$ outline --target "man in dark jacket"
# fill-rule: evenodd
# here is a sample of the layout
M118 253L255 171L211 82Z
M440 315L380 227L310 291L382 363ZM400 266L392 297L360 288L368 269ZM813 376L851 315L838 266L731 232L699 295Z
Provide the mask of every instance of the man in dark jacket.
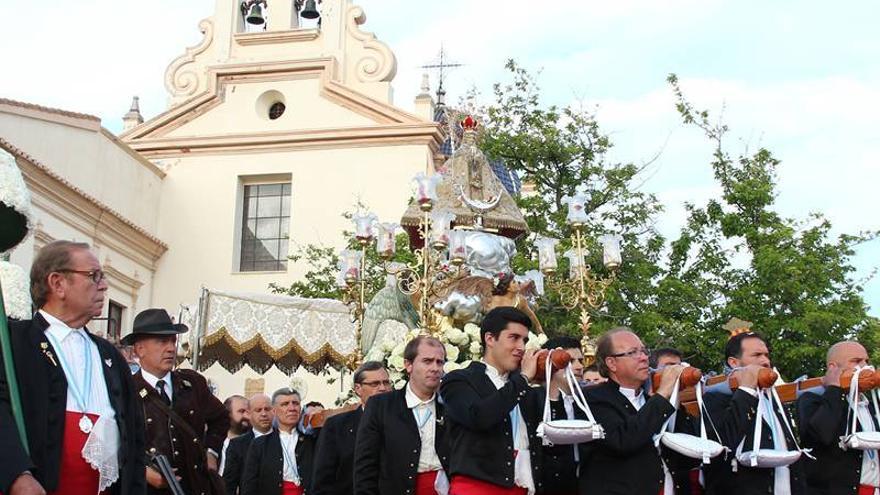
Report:
M297 391L289 388L282 388L273 393L272 402L278 427L267 434L255 439L249 448L241 481L240 494L245 495L302 495L311 491L314 445L314 437L301 434L297 428L302 411L301 397Z
M447 374L441 386L441 396L446 405L450 446L450 495L478 495L498 493L525 494L540 490L541 442L535 433L540 418L537 393L529 384L536 374L535 350L525 350L531 321L527 315L513 307L497 307L488 312L481 323L481 340L483 347L483 360Z
M243 471L248 452L253 440L271 432L274 415L271 399L266 395L261 393L253 396L249 399L249 415L252 426L252 430L231 440L226 452L226 459L224 469L222 474L226 488L226 495L235 495L239 493Z
M405 388L372 397L366 407L358 430L354 463L354 486L356 495L398 494L403 495L437 495L436 487L448 487L447 477L449 448L445 435L445 418L442 405L437 402L436 397L446 360L445 347L438 339L426 336L419 336L407 343L404 352L404 361L409 380Z
M87 244L56 240L42 248L34 260L31 271L31 296L38 311L31 320L10 322L10 336L27 437L27 451L19 436L10 406L9 383L0 358L0 492L7 494L51 492L94 495L100 488L110 494L141 494L145 491L143 450L144 442L142 412L125 359L109 342L90 333L84 326L102 312L108 282L98 260ZM116 465L99 474L89 463L98 460L81 452L88 439L116 442L118 452L103 452L102 466L115 461Z
M798 400L799 431L805 448L812 448L811 454L815 459L805 459L804 466L806 475L807 493L811 495L854 495L864 493L874 494L880 485L880 474L877 450L841 449L840 443L852 421L852 408L848 396L849 390L840 387L840 373L868 364L868 355L864 347L858 343L845 341L833 345L827 352L827 370L823 380L824 390L807 389ZM857 418L857 431L880 431L872 405L864 396L858 403Z
M162 454L167 457L176 473L185 492L189 495L216 495L225 491L217 473L219 454L229 426L229 416L223 404L211 392L204 377L192 369L175 369L177 334L188 331L185 325L173 323L164 309L146 309L135 317L132 333L126 336L122 343L132 345L141 365L140 371L134 375L135 384L142 401L145 419L147 455ZM153 467L146 468L149 495L168 495L167 481Z
M726 364L738 376L739 386L734 392L708 391L704 396L705 405L723 443L731 451L727 456L721 455L713 459L712 463L704 468L707 495L754 495L770 493L789 493L793 495L801 495L806 491L801 461L778 468L764 468L747 466L737 463L734 470L735 452L742 442L744 452L751 451L756 418L762 418L762 437L759 449L776 449L773 431L767 417L779 428L775 436L781 447L789 450L795 448L795 440L783 425L783 418L778 411L758 411L758 375L761 368L771 368L770 350L765 340L758 334L744 327L728 340L725 350Z
M583 444L579 481L581 494L598 494L655 495L662 492L665 483L673 480L665 475L664 464L674 475L675 464L660 456L654 444L654 436L659 433L669 417L677 411L669 401L675 383L683 368L677 365L667 366L661 372L660 385L654 394L647 398L643 384L649 378L648 353L638 336L626 327L618 327L604 334L597 342L596 360L600 373L609 381L586 390L587 400L597 422L604 428L605 438ZM676 416L677 430L688 424L686 411L681 406Z
M578 445L544 445L542 449L542 495L573 495L577 493L577 476L580 454ZM546 393L550 395L551 419L586 419L586 415L574 403L573 396L575 392L570 389L564 369L555 372L551 377L550 383L541 387L539 397ZM541 348L550 350L559 348L571 356L572 371L575 377L577 386L582 380L584 367L583 362L584 357L577 339L567 336L550 338ZM542 382L546 377L539 376L535 379ZM543 403L541 401L543 418Z
M353 491L354 465L354 452L357 433L363 413L363 407L372 396L392 390L388 373L381 362L367 361L356 370L353 376L355 394L359 397L361 406L352 411L330 417L319 432L315 456L314 480L311 484L312 488L312 495L351 495Z

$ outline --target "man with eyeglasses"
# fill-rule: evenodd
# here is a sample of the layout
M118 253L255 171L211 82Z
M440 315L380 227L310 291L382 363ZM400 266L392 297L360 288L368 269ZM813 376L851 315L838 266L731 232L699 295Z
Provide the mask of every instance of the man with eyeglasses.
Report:
M383 363L375 361L366 361L353 374L354 391L360 400L360 406L352 411L330 417L319 432L315 456L314 479L310 495L351 495L355 492L353 486L354 470L354 454L356 438L364 407L372 396L391 390L391 381Z
M404 363L409 379L405 388L373 397L367 405L358 431L354 463L354 486L356 495L400 494L405 495L434 495L446 493L449 449L445 434L444 408L436 399L446 360L445 346L435 337L419 336L407 343L404 352Z
M111 494L141 494L145 491L143 415L126 360L112 344L88 331L85 325L102 313L107 285L100 263L88 244L56 240L40 250L31 267L31 295L37 311L31 320L10 322L12 349L27 436L27 445L22 444L11 413L7 377L0 362L0 492L9 495L54 493L93 495L100 492Z
M605 429L605 438L583 444L580 453L579 485L581 494L600 495L607 494L652 495L663 494L665 479L664 462L654 444L654 435L658 434L666 421L676 410L669 401L676 381L683 368L677 365L667 366L661 372L660 385L654 394L647 398L643 385L649 378L649 353L638 336L626 327L617 327L602 335L597 342L596 361L600 374L609 379L605 383L586 389L586 398L596 420ZM686 411L682 406L676 416L677 431L691 431ZM671 470L675 469L667 459L667 467Z

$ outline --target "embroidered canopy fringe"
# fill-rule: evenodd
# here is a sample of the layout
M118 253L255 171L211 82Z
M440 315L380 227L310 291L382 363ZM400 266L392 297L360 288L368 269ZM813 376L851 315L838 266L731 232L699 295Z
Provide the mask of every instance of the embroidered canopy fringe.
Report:
M274 365L287 374L302 366L312 372L318 372L328 367L339 368L348 365L355 352L355 327L348 307L339 301L326 299L311 299L277 295L237 293L210 290L206 293L203 313L192 327L201 329L201 346L192 346L199 349L198 368L204 370L216 362L234 374L246 364L261 374ZM191 332L193 339L199 332Z

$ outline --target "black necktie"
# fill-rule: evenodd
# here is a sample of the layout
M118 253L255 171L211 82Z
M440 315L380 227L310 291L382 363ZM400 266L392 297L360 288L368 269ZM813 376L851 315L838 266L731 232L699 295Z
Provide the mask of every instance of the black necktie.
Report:
M166 383L162 380L158 380L156 385L161 399L167 404L165 405L171 406L171 399L165 391L165 387Z

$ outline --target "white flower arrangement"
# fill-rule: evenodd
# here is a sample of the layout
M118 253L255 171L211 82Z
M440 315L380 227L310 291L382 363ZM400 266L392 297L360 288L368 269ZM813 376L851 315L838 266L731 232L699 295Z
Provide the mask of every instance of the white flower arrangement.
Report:
M29 290L29 276L22 267L7 261L0 260L0 285L2 285L4 304L7 316L11 318L22 320L29 319L32 315L31 311L32 303Z
M33 223L33 216L29 192L22 177L19 169L15 161L15 157L4 150L0 148L0 202L5 204L25 217L27 221L27 227L29 234L32 229Z

